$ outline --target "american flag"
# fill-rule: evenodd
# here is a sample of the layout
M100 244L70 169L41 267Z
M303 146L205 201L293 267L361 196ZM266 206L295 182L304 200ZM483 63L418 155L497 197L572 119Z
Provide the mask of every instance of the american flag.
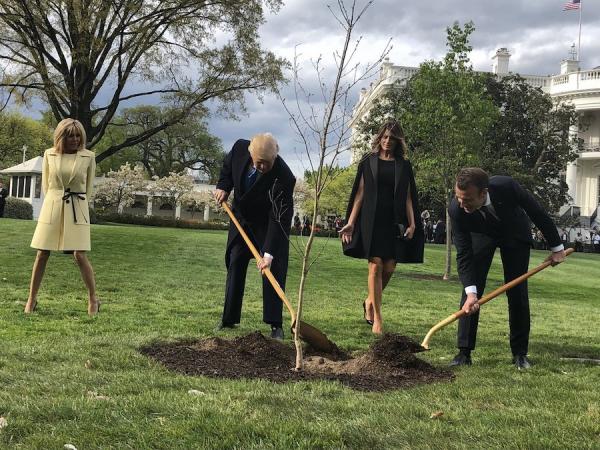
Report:
M572 0L564 4L563 11L572 10L576 10L580 8L580 0Z

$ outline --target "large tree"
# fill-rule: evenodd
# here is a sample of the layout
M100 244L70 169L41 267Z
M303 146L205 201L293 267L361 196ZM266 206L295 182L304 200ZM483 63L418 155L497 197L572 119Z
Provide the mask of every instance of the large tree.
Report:
M258 28L264 21L263 4L275 11L282 4L281 0L223 0L215 1L193 0L0 0L0 22L2 29L0 36L0 86L6 94L5 105L14 97L19 101L25 101L36 95L48 104L56 121L69 116L81 120L87 132L89 149L99 143L122 102L160 97L179 111L152 128L113 144L97 156L98 163L126 147L140 143L158 132L175 124L212 98L219 101L223 112L233 114L232 104L243 109L244 92L249 91L260 93L274 88L283 78L282 72L283 60L262 49L259 42Z
M325 186L320 197L318 214L335 214L344 217L356 173L356 166L352 166L344 168L334 168L329 181ZM308 185L311 189L311 194L315 189L317 173L309 171L305 171L304 177ZM306 211L312 210L312 204L314 201L314 195L311 195L305 199L305 204L299 205Z
M27 146L25 158L27 159L42 155L45 149L52 146L52 130L43 123L16 113L8 113L4 112L0 114L0 168L5 168L22 162L23 152L23 146Z
M121 162L141 163L150 177L155 176L163 177L172 172L180 172L186 169L198 170L206 175L210 182L214 182L217 177L224 155L220 140L208 132L205 116L202 111L197 111L184 118L178 123L157 133L103 163L114 166L113 159L124 160ZM99 147L109 147L113 142L137 135L153 128L177 115L178 111L168 108L149 105L145 105L124 110L115 121L115 125L110 127ZM107 169L101 164L102 169Z
M569 162L577 158L576 149L582 144L575 134L569 132L570 127L578 125L578 115L573 105L568 103L554 103L549 95L527 83L521 76L515 75L500 79L488 76L486 89L497 107L499 112L488 132L488 137L481 156L481 165L492 174L504 174L511 175L532 192L548 211L558 212L560 207L569 202L567 185L561 178L561 173Z

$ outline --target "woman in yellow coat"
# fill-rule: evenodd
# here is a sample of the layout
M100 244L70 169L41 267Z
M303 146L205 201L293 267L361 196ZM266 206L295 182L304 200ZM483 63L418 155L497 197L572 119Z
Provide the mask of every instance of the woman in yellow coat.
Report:
M58 124L54 133L54 147L46 150L43 158L42 187L45 196L31 246L38 250L33 267L28 300L25 309L25 313L33 313L37 304L37 295L51 251L61 251L73 254L89 293L88 314L95 315L99 309L99 302L96 296L94 273L85 252L91 250L90 237L90 221L88 200L93 196L93 182L95 175L95 154L85 148L86 134L83 126L79 121L72 119L64 119Z

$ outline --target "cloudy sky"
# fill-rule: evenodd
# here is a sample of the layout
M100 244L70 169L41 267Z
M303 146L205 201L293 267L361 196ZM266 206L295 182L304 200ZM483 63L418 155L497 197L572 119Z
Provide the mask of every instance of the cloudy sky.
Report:
M363 37L353 61L364 65L375 62L390 39L392 48L388 56L394 65L415 66L426 60L440 60L445 53L446 27L457 21L462 24L472 20L477 28L471 38L472 49L471 60L476 70L491 70L492 58L497 48L506 47L511 52L510 71L528 75L558 74L561 60L569 57L570 46L578 40L579 11L563 11L564 0L439 0L423 1L375 0L355 29L354 38ZM262 46L291 61L296 47L301 55L303 82L316 93L317 81L309 62L322 55L326 69L325 82L330 84L333 80L334 67L332 53L342 48L344 33L327 7L328 3L335 9L337 0L284 0L284 4L278 12L268 14L264 25L260 28ZM273 133L279 141L282 155L296 174L300 176L307 165L307 160L280 101L273 96L266 96L261 103L256 97L248 95L246 99L248 113L237 122L214 116L209 120L209 131L220 138L227 151L239 137L249 138L256 133L268 131ZM581 41L581 68L585 70L600 66L600 0L582 0L583 21ZM358 100L360 87L368 87L370 80L356 86L352 94L353 100ZM282 90L288 101L294 98L291 85ZM39 117L40 104L36 104L28 113ZM342 165L349 161L349 155L345 155L340 161ZM368 0L357 0L360 9ZM217 36L218 42L227 36ZM349 6L352 0L343 0Z
M473 49L471 59L476 70L491 70L492 57L498 47L507 47L511 53L510 71L531 75L558 74L561 59L567 58L572 44L577 42L579 17L579 11L562 11L565 2L558 0L441 0L414 2L391 0L376 0L356 27L356 37L363 36L355 62L367 63L375 60L391 37L393 47L389 55L390 61L396 65L415 66L428 59L441 59L445 53L445 29L455 21L462 23L472 20L477 28L471 38ZM308 61L322 55L328 66L332 66L332 52L343 45L343 32L327 8L328 3L335 7L334 0L287 0L278 13L267 15L267 22L260 28L264 47L291 60L297 45L306 65L303 71L306 82L310 85L311 71ZM285 113L277 99L267 96L262 104L254 98L247 97L248 115L237 123L216 118L210 120L210 131L221 138L225 148L229 149L237 138L250 136L257 132L270 131L279 139L282 155L297 174L301 174L306 161ZM582 70L600 66L600 0L583 0L583 21L581 42ZM355 99L360 87L368 87L368 81L356 89ZM291 98L293 94L289 88L283 91ZM365 5L365 0L358 0L358 4Z

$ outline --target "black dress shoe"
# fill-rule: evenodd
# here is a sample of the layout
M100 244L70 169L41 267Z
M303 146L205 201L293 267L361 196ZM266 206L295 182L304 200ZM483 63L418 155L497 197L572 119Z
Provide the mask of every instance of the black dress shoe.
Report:
M526 355L517 355L513 357L513 362L519 371L520 370L526 370L531 368L532 364L528 359Z
M284 339L284 333L282 327L272 326L271 329L271 338L283 341Z
M214 330L214 332L218 332L221 331L226 328L235 328L235 324L223 323L225 322L220 321L216 326Z
M470 353L461 351L454 358L450 363L449 366L453 367L454 366L470 366L472 363L470 355Z

